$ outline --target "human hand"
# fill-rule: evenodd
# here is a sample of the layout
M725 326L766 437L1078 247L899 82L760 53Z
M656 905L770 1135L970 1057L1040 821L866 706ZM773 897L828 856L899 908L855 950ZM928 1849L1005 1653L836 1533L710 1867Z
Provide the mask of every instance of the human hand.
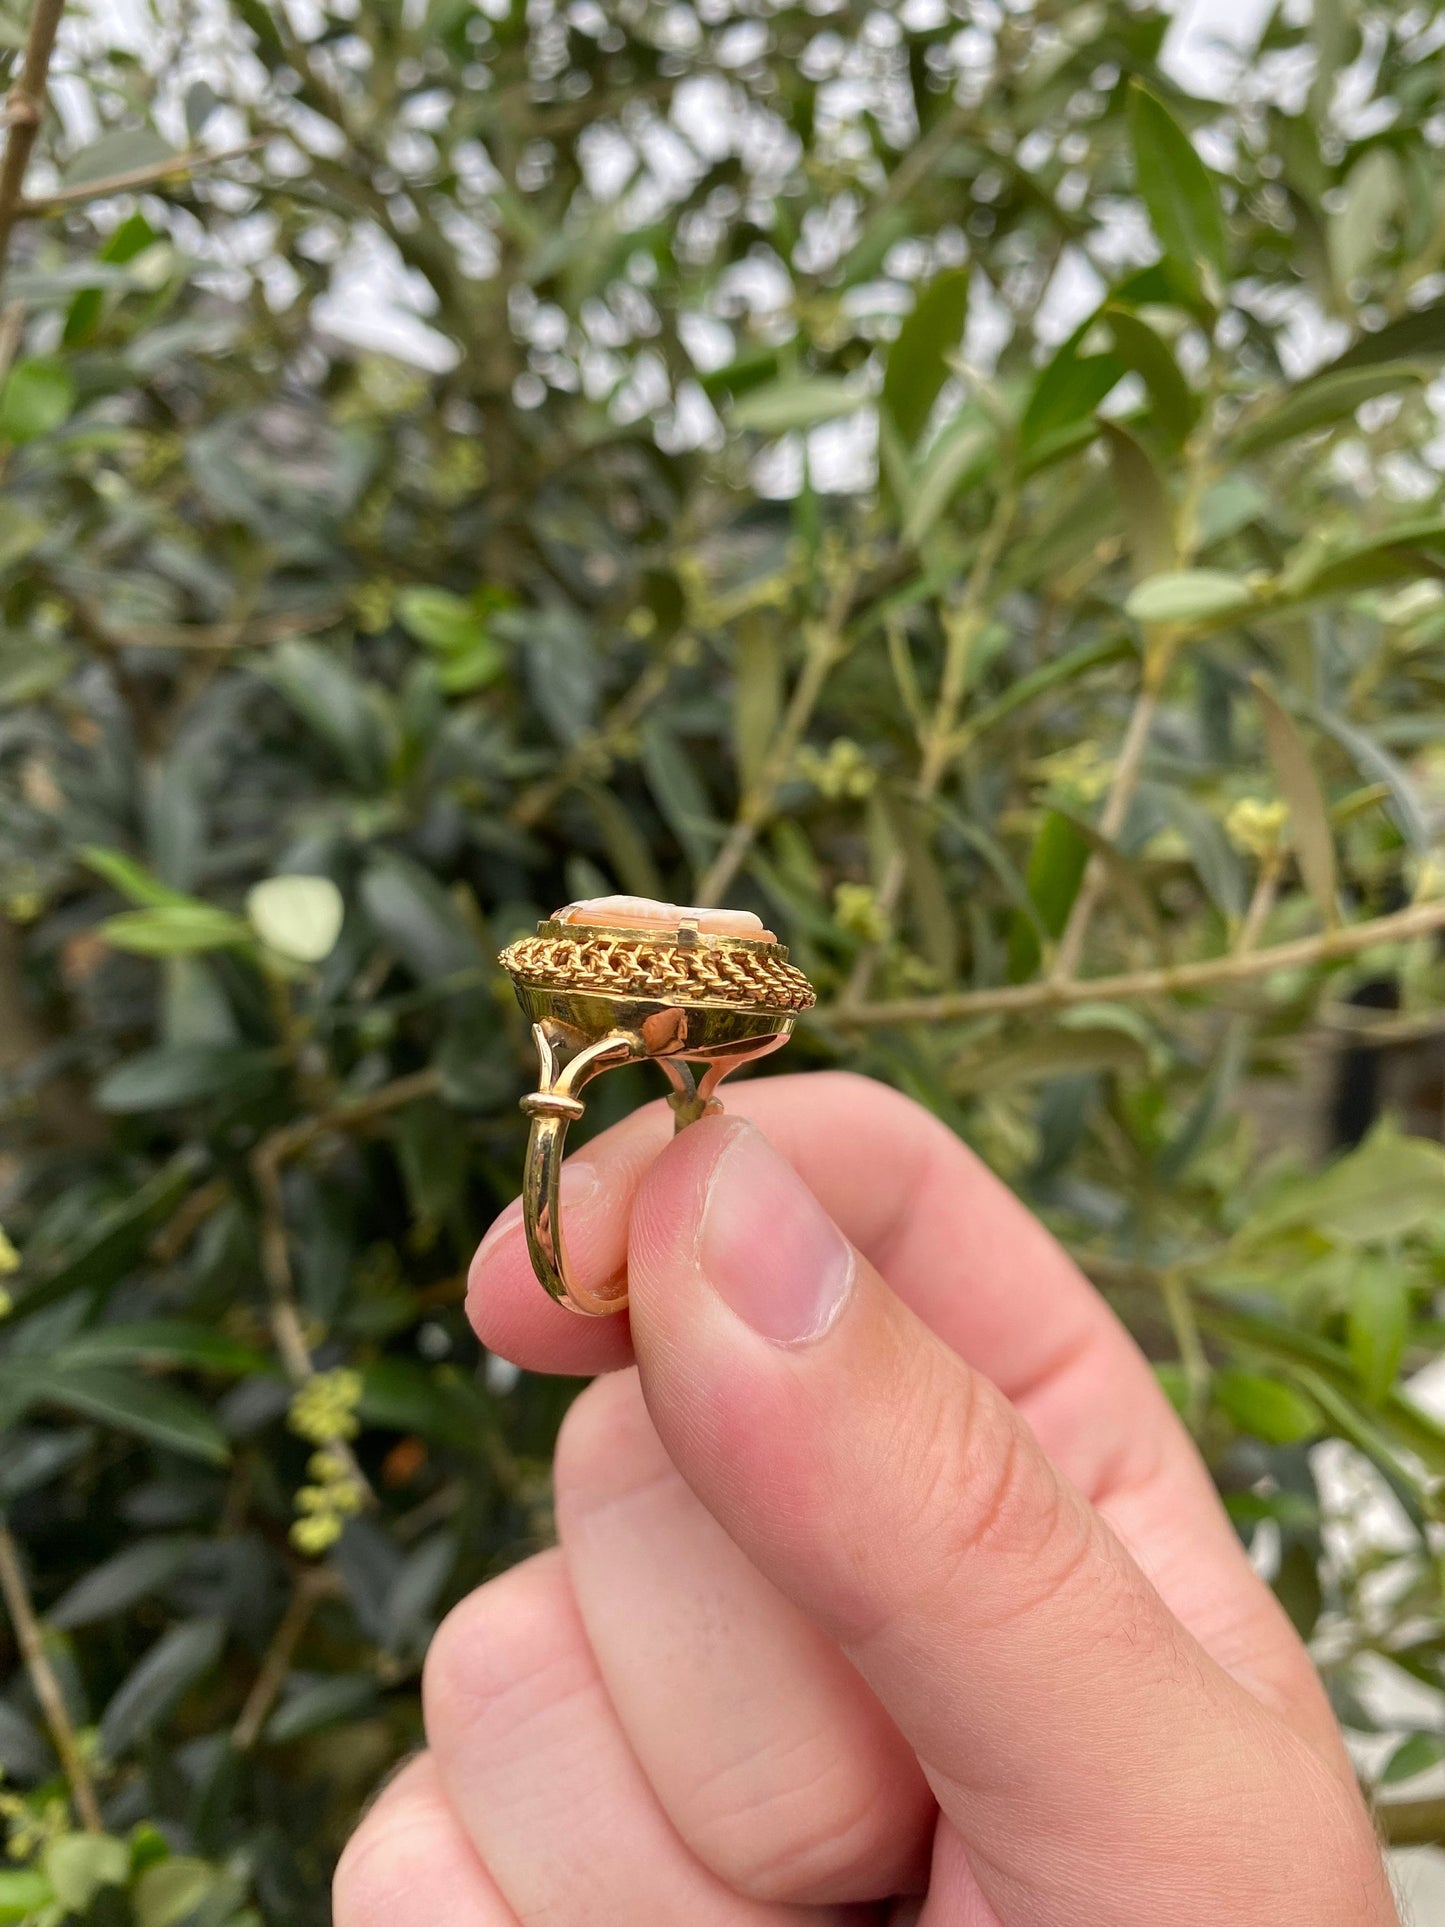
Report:
M1394 1927L1389 1882L1337 1728L1308 1655L1241 1549L1188 1437L1124 1329L1039 1224L933 1117L888 1089L842 1073L760 1080L672 1141L667 1110L653 1106L580 1150L563 1189L573 1265L588 1285L628 1272L631 1319L585 1322L549 1302L533 1280L515 1207L488 1233L473 1264L470 1309L483 1342L530 1368L605 1375L575 1401L557 1447L558 1546L478 1589L435 1637L424 1684L429 1751L389 1785L347 1849L336 1879L336 1927L903 1927Z

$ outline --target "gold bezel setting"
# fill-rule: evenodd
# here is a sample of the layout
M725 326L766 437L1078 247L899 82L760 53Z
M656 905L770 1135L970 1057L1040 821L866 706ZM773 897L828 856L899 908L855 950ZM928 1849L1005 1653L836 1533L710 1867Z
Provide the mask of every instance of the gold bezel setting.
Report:
M551 918L539 924L536 934L513 942L501 955L500 962L517 983L533 989L608 995L701 1007L737 1005L794 1014L812 1007L817 999L805 975L788 961L786 948L776 942L682 930L675 935L606 925L563 922Z
M565 1255L560 1218L560 1176L567 1128L585 1113L580 1091L597 1074L630 1062L652 1060L666 1074L676 1130L721 1107L715 1090L731 1071L784 1045L799 1014L815 1004L813 988L772 936L699 930L700 912L678 912L676 923L595 923L558 914L506 948L500 958L531 1027L539 1058L539 1087L521 1101L530 1123L523 1187L524 1221L533 1270L551 1297L573 1311L596 1317L617 1312L627 1304L625 1279L586 1289L572 1277Z

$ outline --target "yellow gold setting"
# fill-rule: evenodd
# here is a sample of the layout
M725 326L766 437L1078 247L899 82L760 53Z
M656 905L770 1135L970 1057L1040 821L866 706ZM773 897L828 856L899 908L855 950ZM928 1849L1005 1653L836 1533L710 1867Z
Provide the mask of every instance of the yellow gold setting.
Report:
M571 1278L561 1239L559 1183L567 1126L585 1112L579 1092L592 1077L624 1063L653 1058L667 1075L676 1130L721 1107L715 1091L723 1078L740 1065L782 1047L799 1013L816 1001L811 986L770 933L742 914L693 911L631 899L607 899L562 909L500 955L538 1044L539 1088L521 1101L531 1121L522 1190L528 1247L538 1280L556 1301L583 1315L605 1316L626 1307L625 1279L587 1290Z

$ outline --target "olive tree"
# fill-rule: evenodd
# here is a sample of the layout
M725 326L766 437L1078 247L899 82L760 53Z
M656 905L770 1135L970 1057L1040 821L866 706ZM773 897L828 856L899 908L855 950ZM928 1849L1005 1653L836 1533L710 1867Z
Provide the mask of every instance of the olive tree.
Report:
M549 1535L547 1457L569 1390L478 1359L460 1305L470 1248L519 1180L530 1043L495 953L559 901L611 888L763 910L821 990L789 1066L845 1064L895 1083L947 1120L1041 1213L1138 1333L1359 1737L1362 1771L1393 1783L1442 1758L1439 1725L1381 1715L1381 1671L1439 1690L1445 1638L1436 1540L1445 1429L1409 1383L1435 1352L1445 1259L1445 1159L1420 1076L1342 1143L1323 1130L1331 1065L1440 1062L1445 525L1436 383L1445 354L1445 11L1350 0L1279 6L1250 54L1182 73L1162 12L1132 3L560 0L137 0L135 10L4 0L0 33L12 69L0 178L0 1245L0 1576L12 1633L3 1657L0 1918L242 1926L323 1921L329 1863L370 1784L418 1735L421 1655L450 1601ZM1445 1805L1385 1791L1395 1839L1445 1837ZM599 1085L589 1129L653 1093L627 1072Z

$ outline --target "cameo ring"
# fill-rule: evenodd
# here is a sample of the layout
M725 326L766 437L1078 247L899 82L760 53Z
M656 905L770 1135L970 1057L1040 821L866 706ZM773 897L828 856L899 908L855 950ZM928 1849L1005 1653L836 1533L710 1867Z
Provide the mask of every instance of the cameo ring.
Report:
M799 1013L814 1005L814 991L773 934L748 912L687 908L619 895L569 904L501 954L523 1011L531 1021L540 1061L539 1088L521 1101L531 1120L522 1186L526 1236L534 1272L553 1299L581 1314L602 1317L627 1305L625 1280L587 1291L569 1273L562 1236L559 1186L567 1126L585 1112L579 1092L598 1073L636 1060L654 1059L668 1077L676 1130L721 1107L715 1091L723 1078L740 1065L782 1046Z

